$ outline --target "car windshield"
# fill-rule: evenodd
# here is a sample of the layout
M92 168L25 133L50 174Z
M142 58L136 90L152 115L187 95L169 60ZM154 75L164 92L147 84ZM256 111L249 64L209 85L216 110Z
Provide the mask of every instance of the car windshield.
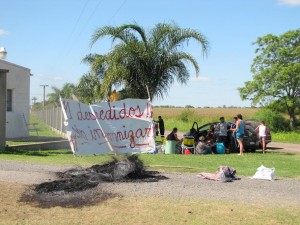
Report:
M200 133L202 131L204 131L210 130L210 128L212 124L206 124L202 126L199 128Z

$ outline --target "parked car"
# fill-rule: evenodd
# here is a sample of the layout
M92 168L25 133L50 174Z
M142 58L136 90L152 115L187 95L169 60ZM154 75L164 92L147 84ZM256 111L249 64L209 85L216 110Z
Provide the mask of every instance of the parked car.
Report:
M255 128L261 123L258 121L245 121L245 131L243 140L244 148L246 152L255 152L257 148L261 148L260 138L259 140L258 134L255 130ZM196 136L198 137L203 136L207 136L209 133L212 127L214 127L220 122L214 122L208 123L200 126L199 127L197 122L194 122L192 128L196 129ZM271 141L271 134L269 129L267 129L267 132L266 143L270 143ZM239 151L239 147L237 142L235 142L235 146L230 150L233 152L237 152ZM228 137L230 137L230 132L228 132ZM219 136L217 135L219 134L215 133L215 137ZM228 122L229 127L231 124L231 122Z

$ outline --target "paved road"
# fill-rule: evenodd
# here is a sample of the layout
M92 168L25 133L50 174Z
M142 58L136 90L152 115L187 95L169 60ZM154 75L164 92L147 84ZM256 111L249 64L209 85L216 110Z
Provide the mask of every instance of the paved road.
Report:
M282 142L272 142L267 145L267 151L271 150L274 151L288 152L291 153L300 154L300 144L280 143Z

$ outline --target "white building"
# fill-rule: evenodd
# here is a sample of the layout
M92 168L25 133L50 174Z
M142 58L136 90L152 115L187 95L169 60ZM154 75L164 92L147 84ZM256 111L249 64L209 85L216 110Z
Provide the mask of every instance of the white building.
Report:
M6 71L6 121L5 138L11 138L24 137L29 136L29 129L27 124L29 124L30 102L30 69L8 62L4 60L0 59L0 70ZM4 93L4 92L1 92L1 96Z

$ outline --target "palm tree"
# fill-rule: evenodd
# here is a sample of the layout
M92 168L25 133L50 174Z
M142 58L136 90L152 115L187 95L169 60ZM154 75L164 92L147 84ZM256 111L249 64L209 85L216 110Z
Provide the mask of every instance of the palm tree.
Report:
M98 100L100 100L104 98L100 95L101 93L100 88L101 90L101 83L98 77L91 73L87 73L89 74L85 74L81 77L79 82L75 89L76 90L76 94L79 98L81 102L83 102L87 104L95 103Z
M101 100L106 98L108 96L103 96L103 92L101 92L101 84L104 77L105 66L102 62L102 55L94 54L90 54L83 58L82 62L89 64L91 66L91 70L88 74L84 74L80 79L79 83L76 87L76 93L82 102L87 103L94 103Z
M62 88L63 89L60 89L54 86L50 87L52 88L52 92L47 95L48 99L47 103L52 103L56 105L56 106L60 104L59 100L61 98L59 97L70 99L72 99L74 91L75 85L71 83L65 83Z
M107 26L97 29L92 37L91 46L93 46L97 41L106 36L110 37L114 45L111 51L91 61L93 70L97 70L101 66L105 65L105 68L102 85L103 96L107 94L113 84L120 84L124 86L123 94L131 97L144 98L148 98L147 89L148 88L151 99L156 98L163 98L174 83L175 79L182 84L186 84L190 75L185 63L191 63L195 69L197 76L199 71L198 64L192 55L182 51L183 44L191 40L195 40L201 45L203 55L206 55L208 50L208 42L204 36L195 30L179 28L176 24L172 24L160 23L147 33L141 27L136 24L129 24L116 27Z

